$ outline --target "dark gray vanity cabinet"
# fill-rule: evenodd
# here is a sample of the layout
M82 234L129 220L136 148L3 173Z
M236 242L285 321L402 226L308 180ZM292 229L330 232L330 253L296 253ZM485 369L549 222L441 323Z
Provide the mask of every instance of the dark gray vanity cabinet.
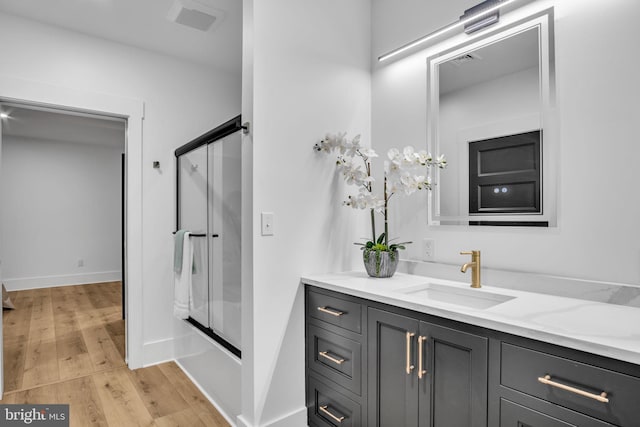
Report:
M456 427L487 427L487 373L488 339L476 335L384 310L368 308L368 359L369 365L368 426L382 427L387 426L409 427L418 426Z
M313 427L629 427L640 427L640 366L494 330L483 328L306 285L306 359L308 423Z
M440 324L431 316L308 286L306 290L306 359L308 420L310 426L413 427L423 426L446 427L487 427L487 376L488 338L455 328L470 329L464 325L444 321Z

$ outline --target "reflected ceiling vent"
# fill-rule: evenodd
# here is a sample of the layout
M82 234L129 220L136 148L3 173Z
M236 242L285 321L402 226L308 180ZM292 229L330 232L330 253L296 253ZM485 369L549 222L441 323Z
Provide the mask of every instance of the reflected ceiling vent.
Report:
M225 11L212 7L204 2L195 0L176 0L168 13L167 18L171 21L202 31L212 31L219 27L224 19L225 15Z
M459 67L467 63L472 61L481 60L482 58L481 56L474 52L466 54L465 54L456 58L450 59L449 63L458 67Z

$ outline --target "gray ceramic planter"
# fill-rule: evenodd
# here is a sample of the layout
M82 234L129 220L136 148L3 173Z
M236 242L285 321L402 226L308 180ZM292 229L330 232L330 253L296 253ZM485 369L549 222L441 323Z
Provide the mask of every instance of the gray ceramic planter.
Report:
M399 259L399 254L397 250L392 252L381 251L377 251L369 249L364 249L363 254L363 259L366 270L370 277L385 278L393 276L397 267Z

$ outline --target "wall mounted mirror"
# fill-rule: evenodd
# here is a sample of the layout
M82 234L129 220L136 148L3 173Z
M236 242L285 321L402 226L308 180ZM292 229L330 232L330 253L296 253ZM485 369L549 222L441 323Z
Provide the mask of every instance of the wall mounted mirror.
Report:
M428 58L428 144L430 153L447 155L449 166L446 170L433 170L434 191L430 194L429 225L449 225L556 226L556 176L559 150L553 118L554 94L553 16L550 10L522 21L517 22L439 53Z

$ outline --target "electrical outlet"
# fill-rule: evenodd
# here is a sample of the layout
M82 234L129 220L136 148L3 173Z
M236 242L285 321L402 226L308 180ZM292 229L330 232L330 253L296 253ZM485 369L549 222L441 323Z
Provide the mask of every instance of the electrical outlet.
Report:
M84 260L82 259L78 259L77 264L78 267L83 267L84 265Z
M425 261L434 261L435 259L435 239L429 238L424 238L422 244L422 259Z

